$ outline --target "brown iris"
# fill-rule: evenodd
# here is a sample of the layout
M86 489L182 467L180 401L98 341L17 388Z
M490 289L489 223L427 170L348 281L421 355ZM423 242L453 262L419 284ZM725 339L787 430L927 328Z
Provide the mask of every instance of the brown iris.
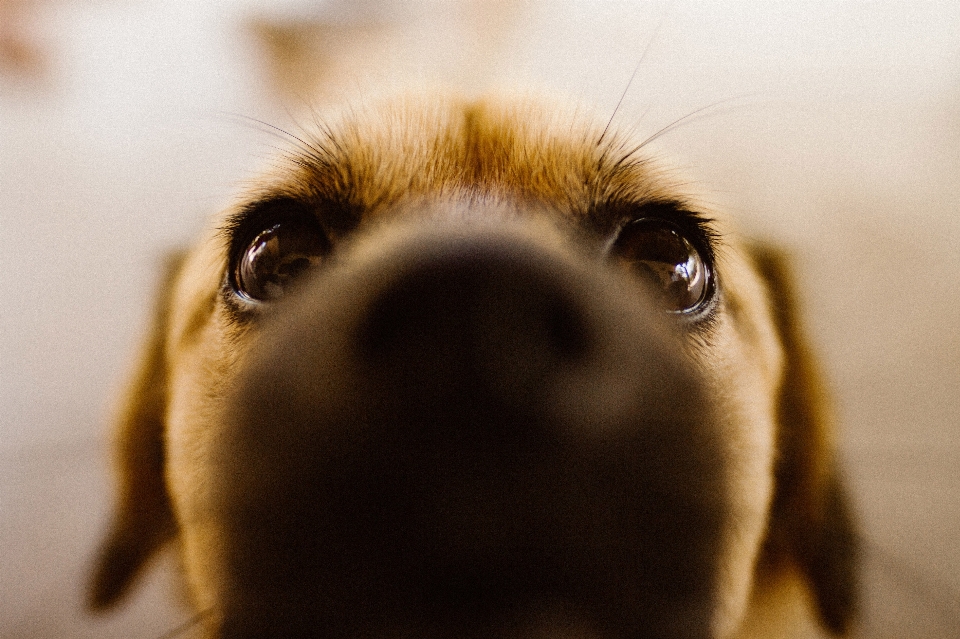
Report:
M234 270L235 289L242 295L255 301L272 301L280 298L300 276L312 267L320 263L329 251L329 242L321 229L306 221L287 221L274 224L261 232L246 246Z
M665 221L654 219L641 219L630 223L623 228L610 250L626 267L646 280L660 297L667 311L678 313L694 311L706 300L709 289L710 271L700 253L675 225Z

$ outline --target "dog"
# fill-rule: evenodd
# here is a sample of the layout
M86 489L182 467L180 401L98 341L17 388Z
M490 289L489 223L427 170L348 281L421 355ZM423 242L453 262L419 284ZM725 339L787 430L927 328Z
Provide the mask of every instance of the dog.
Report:
M786 261L776 248L743 240L727 216L701 205L673 172L657 164L646 143L545 102L429 96L349 109L294 139L294 148L217 220L194 248L170 261L147 343L116 424L119 483L116 513L92 578L90 604L100 610L117 602L158 549L173 543L203 636L218 639L283 637L471 639L477 637L618 639L843 636L853 631L857 609L857 531L832 446L833 429L823 385L800 326Z

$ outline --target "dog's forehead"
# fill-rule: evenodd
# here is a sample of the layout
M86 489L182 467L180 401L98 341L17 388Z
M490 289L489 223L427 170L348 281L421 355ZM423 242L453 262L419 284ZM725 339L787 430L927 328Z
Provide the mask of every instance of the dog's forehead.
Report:
M314 203L341 216L343 225L402 209L410 202L448 200L497 206L503 202L531 204L578 218L592 216L597 227L615 226L625 209L651 202L672 202L683 208L688 199L673 176L648 156L642 142L634 141L583 113L530 100L498 102L437 98L429 100L400 99L369 107L351 109L302 131L278 168L259 181L247 194L248 202L285 198Z

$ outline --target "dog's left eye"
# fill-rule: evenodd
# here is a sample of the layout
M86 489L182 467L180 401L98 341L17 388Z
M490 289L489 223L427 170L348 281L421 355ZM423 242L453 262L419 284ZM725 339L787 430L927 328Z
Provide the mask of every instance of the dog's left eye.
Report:
M687 313L697 310L709 298L711 272L708 265L701 254L676 226L668 222L655 219L639 219L628 224L623 228L611 247L611 252L623 265L647 280L659 295L668 312Z
M234 288L240 295L256 301L272 301L278 299L285 293L298 277L310 268L320 263L329 252L330 246L328 239L319 227L306 221L293 220L276 223L261 231L244 249L237 262L233 272Z

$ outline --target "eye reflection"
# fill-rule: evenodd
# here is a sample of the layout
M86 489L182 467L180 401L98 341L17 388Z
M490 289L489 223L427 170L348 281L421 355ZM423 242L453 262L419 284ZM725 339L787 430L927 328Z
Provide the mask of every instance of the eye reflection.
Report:
M657 293L666 311L677 313L690 312L699 307L707 297L709 286L709 270L699 252L681 233L673 224L660 220L642 219L632 222L624 227L611 248L612 255L619 259L621 264L649 282Z
M234 272L235 288L239 294L256 301L273 301L283 296L294 282L309 269L321 263L329 250L329 242L321 230L313 224L297 221L277 223L264 230L251 241L240 258Z

